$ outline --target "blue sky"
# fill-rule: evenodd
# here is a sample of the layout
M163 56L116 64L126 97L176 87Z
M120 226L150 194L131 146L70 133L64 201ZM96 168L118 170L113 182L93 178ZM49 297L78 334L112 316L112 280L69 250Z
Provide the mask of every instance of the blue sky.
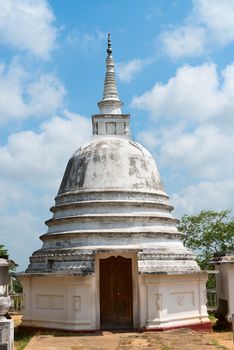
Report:
M53 204L68 159L80 145L90 139L91 129L90 116L98 112L97 103L102 97L105 66L107 32L111 33L119 94L124 104L123 112L131 113L131 123L132 137L140 142L151 151L155 158L166 189L176 210L175 215L198 213L202 209L233 209L234 185L233 177L234 163L233 155L234 143L233 133L234 125L234 0L161 0L153 1L128 0L71 1L59 0L0 0L0 211L1 243L7 247L11 256L19 265L20 270L24 269L32 252L41 247L40 235L46 232L44 221L51 217L49 209Z

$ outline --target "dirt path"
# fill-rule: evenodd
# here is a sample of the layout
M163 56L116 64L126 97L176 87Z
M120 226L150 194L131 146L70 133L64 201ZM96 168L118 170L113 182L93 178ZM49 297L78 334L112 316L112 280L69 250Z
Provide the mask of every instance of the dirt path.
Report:
M187 329L181 329L181 330L159 333L118 333L104 332L99 335L62 336L44 335L34 336L25 348L25 350L210 350L225 349L234 350L231 332L223 333L200 334Z

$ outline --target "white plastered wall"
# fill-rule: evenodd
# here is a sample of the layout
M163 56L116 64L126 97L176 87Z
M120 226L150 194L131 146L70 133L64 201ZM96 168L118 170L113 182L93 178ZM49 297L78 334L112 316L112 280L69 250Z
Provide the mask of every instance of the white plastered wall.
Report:
M104 253L96 255L95 264L95 275L87 276L76 276L72 275L56 276L22 276L21 279L24 288L25 302L23 313L23 325L29 326L75 330L94 330L100 329L100 309L99 260L101 259L119 255L123 257L132 259L133 312L133 328L159 329L197 324L210 321L207 316L206 301L206 290L205 286L207 278L207 273L175 275L139 275L137 267L137 253L116 252L114 253Z
M222 263L218 265L216 265L216 270L220 271L219 272L216 276L216 286L217 294L218 306L221 311L223 308L222 304L222 300L227 302L227 315L225 316L227 320L231 322L232 320L232 314L234 314L234 264L232 263Z
M29 326L75 330L91 330L96 329L95 320L95 306L94 283L94 276L52 276L48 277L42 276L38 277L34 276L30 276L20 277L23 284L25 301L23 313L23 326Z
M229 288L229 310L230 318L231 320L233 313L234 315L234 264L229 264L228 272Z
M199 274L169 275L144 275L140 277L140 327L150 329L158 329L198 324L202 322L209 322L206 305L206 284L207 276L204 272Z

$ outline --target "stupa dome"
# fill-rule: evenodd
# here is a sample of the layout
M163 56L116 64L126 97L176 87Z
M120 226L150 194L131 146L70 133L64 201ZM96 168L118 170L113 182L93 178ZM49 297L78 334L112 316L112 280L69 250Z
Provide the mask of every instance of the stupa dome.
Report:
M28 273L46 272L88 275L94 273L94 266L95 256L101 252L115 252L119 250L127 252L137 252L138 270L141 274L155 272L172 273L180 271L199 271L194 254L184 247L182 241L183 233L179 232L176 226L178 222L171 213L173 209L169 202L169 198L165 192L155 161L150 152L137 142L133 141L130 134L130 115L122 113L121 108L123 104L119 98L115 80L114 61L111 54L110 39L108 35L108 45L103 98L98 104L101 113L92 116L92 127L93 135L91 141L81 146L72 156L68 162L54 205L51 209L53 216L45 222L49 230L40 237L43 242L42 248L32 254L30 266L26 269Z
M88 190L97 190L101 191L110 190L128 190L126 191L137 190L147 192L153 192L164 191L161 179L154 160L150 153L140 144L124 138L106 137L94 139L94 140L88 144L84 145L76 151L69 161L59 190L59 194L73 191Z

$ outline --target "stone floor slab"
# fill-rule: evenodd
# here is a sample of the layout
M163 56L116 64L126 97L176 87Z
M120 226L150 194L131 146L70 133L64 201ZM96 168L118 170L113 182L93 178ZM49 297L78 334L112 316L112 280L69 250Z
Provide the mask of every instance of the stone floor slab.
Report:
M231 338L226 340L225 348L211 334L205 334L193 332L192 330L185 329L183 330L173 331L161 333L120 333L104 332L99 335L85 335L67 336L39 335L33 337L25 348L25 350L202 350L234 349Z

